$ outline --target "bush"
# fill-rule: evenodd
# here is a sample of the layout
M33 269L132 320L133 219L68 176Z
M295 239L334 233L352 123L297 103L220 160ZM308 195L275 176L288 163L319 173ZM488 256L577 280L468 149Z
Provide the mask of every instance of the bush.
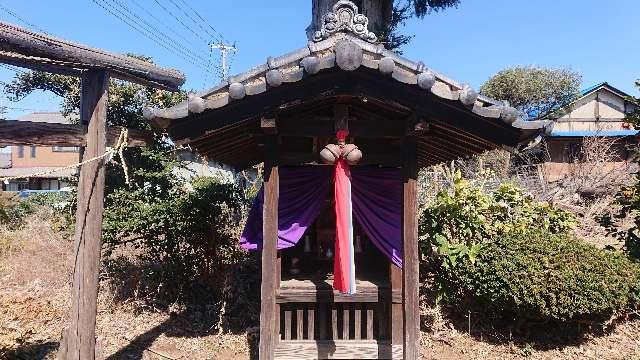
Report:
M224 183L214 178L196 178L189 184L177 181L159 194L156 189L146 187L130 190L117 190L108 196L103 225L104 254L108 255L119 246L126 245L144 249L141 255L145 262L163 264L161 271L156 275L184 287L197 286L198 279L221 276L224 268L235 264L248 255L237 247L244 212L247 202L241 189L233 183ZM181 289L174 287L167 287L175 293L167 295L181 297ZM185 185L190 185L193 190L187 190Z
M526 231L503 234L486 246L475 263L467 261L449 269L448 278L457 288L456 298L471 296L476 305L487 307L497 312L533 319L567 320L608 315L640 304L640 268L622 254L601 250L580 240L564 234L552 234L547 231Z
M22 226L26 217L34 213L40 208L44 208L48 210L52 216L59 217L58 221L54 221L57 223L62 221L66 214L60 210L65 210L68 202L67 194L58 193L47 193L31 195L21 200L15 193L0 192L0 224L3 224L12 229L18 228Z
M452 188L440 192L423 213L420 224L421 245L423 253L431 254L427 268L432 272L436 281L439 301L463 303L467 300L476 305L493 310L499 314L538 319L566 320L610 314L640 304L640 268L622 253L600 250L572 236L571 232L576 227L576 219L571 213L534 200L512 185L504 184L489 194L457 174L454 177Z
M483 193L482 189L465 179L457 172L454 176L452 188L438 193L434 202L425 209L420 220L419 231L423 252L430 253L434 247L444 267L453 266L459 261L466 259L473 263L484 246L497 236L512 232L520 232L535 228L546 230L552 233L567 233L576 227L575 217L569 212L554 208L547 203L535 201L521 190L512 184L504 184L490 194Z

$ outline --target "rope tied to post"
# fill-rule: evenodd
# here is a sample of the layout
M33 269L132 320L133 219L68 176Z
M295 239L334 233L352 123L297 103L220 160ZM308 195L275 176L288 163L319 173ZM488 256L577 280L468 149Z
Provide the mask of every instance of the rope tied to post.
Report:
M0 177L0 182L7 182L11 180L15 180L48 175L67 170L78 168L86 164L106 158L110 158L117 155L120 159L120 163L124 172L125 182L128 186L130 184L128 170L124 156L124 148L128 147L128 129L123 127L113 147L107 148L104 154L87 159L72 165L36 172L24 175L20 175L5 177Z

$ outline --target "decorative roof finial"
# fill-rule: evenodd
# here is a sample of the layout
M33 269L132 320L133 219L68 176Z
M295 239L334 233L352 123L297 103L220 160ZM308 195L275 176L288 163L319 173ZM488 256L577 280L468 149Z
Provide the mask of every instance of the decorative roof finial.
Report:
M364 15L359 13L358 7L351 0L339 0L333 7L332 11L324 15L321 29L315 32L313 40L317 42L326 39L332 35L339 32L349 32L366 41L373 43L377 42L377 36L368 30L368 18Z

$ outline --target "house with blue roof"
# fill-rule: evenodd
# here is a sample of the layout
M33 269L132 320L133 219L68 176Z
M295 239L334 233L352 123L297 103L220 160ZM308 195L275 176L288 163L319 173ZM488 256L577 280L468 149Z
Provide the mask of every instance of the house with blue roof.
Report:
M544 168L545 175L548 181L553 181L561 179L571 170L569 165L579 159L584 139L591 137L610 138L616 155L616 159L611 159L612 164L618 162L622 163L630 159L632 155L632 146L638 143L639 131L631 124L625 120L627 115L637 109L638 105L631 100L629 95L605 82L603 82L584 90L576 100L567 106L555 122L553 129L545 138L548 154Z

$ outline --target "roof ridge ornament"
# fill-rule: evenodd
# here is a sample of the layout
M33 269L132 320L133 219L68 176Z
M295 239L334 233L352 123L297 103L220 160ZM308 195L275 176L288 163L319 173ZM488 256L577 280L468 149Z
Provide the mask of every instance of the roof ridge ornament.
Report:
M351 0L339 0L333 7L331 12L324 14L321 29L315 32L313 40L318 42L323 40L338 32L350 32L362 39L373 44L377 42L377 36L372 32L368 30L368 18L364 15L359 13L358 7Z

